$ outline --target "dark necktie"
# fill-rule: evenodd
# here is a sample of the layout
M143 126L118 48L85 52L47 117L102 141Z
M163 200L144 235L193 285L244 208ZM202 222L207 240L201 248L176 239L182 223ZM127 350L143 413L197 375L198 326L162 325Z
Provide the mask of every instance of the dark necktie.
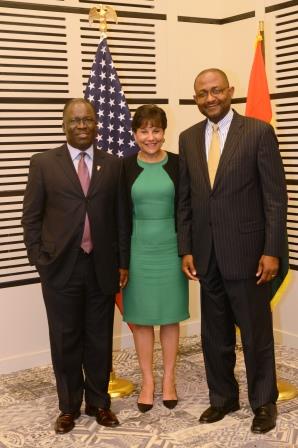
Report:
M211 187L213 187L213 185L220 158L221 153L220 152L219 128L218 124L212 124L212 135L208 156L208 168Z
M86 197L89 188L90 182L90 177L88 168L85 160L86 152L80 152L80 158L78 166L78 176L83 190ZM91 253L93 246L91 238L90 225L88 215L86 212L85 221L83 235L81 243L81 248L87 253Z

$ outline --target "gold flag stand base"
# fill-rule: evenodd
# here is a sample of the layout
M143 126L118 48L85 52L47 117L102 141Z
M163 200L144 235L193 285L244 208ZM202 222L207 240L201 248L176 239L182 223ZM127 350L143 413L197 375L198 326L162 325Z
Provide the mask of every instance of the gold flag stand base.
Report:
M123 397L128 395L132 393L134 389L134 385L129 381L121 378L117 378L113 370L110 374L110 379L109 383L108 392L110 394L111 398Z
M296 387L287 382L282 380L278 380L277 383L277 387L279 392L278 401L290 400L296 397L298 393L298 391Z

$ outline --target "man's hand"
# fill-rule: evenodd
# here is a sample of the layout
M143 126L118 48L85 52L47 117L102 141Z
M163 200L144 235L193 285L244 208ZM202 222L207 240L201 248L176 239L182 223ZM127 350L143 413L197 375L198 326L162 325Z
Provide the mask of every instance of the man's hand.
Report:
M193 260L193 256L191 255L184 255L182 258L182 270L185 275L189 280L193 280L198 281L197 275Z
M126 269L121 269L120 267L119 271L120 275L120 278L119 285L122 290L127 284L128 282L128 270Z
M256 277L258 277L257 285L260 285L268 282L274 279L278 273L279 267L279 258L277 257L262 255L259 261L258 270L257 269Z

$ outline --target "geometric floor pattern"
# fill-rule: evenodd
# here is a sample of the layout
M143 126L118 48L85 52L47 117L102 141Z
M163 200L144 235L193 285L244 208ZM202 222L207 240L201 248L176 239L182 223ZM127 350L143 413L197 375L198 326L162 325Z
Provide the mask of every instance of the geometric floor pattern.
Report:
M94 418L82 414L72 432L62 436L54 435L53 424L58 414L55 382L51 366L38 367L9 374L0 375L0 448L192 448L298 448L298 399L278 402L278 417L276 429L264 435L253 435L250 430L252 413L248 404L245 371L241 347L237 347L237 358L236 375L239 382L241 393L240 397L241 409L225 417L222 421L207 425L200 425L197 418L209 404L201 346L198 337L181 338L177 372L177 389L179 400L177 407L173 410L169 410L163 406L160 387L161 381L161 348L156 343L155 359L156 394L153 410L142 415L136 407L140 378L136 356L134 349L125 349L114 353L114 367L116 376L129 379L135 384L135 390L129 397L112 399L112 410L117 414L121 425L113 430L98 425ZM276 345L277 374L280 378L298 387L298 350Z

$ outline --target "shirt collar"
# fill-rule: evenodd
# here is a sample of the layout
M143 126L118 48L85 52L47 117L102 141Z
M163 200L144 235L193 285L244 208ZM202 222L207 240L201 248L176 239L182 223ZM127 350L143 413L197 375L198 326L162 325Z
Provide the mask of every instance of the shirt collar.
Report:
M227 126L229 126L230 125L233 118L234 112L231 108L228 113L217 123L219 127L219 130L221 130ZM208 119L207 125L211 130L213 122L212 121Z
M70 153L70 155L73 162L79 155L82 151L79 149L72 146L67 142L67 146ZM92 144L89 148L84 151L92 161L93 159L93 146Z

